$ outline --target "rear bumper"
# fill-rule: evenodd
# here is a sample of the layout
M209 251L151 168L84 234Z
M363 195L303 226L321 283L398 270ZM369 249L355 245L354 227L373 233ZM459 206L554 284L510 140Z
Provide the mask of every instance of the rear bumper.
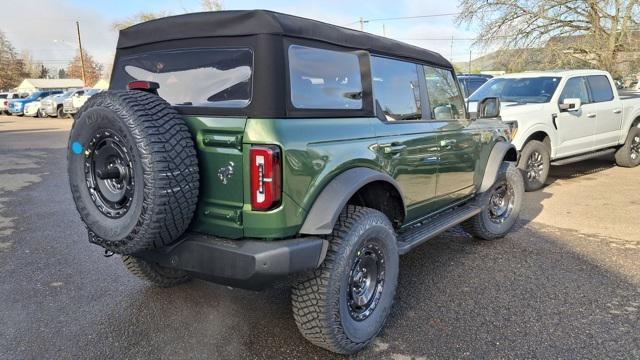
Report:
M279 282L286 281L289 276L317 268L323 262L328 246L328 241L320 238L312 237L273 241L255 240L227 240L199 234L187 234L182 240L173 246L154 251L146 252L136 255L146 260L155 262L163 266L184 270L188 272L195 277L221 284L241 288L256 290L267 288Z

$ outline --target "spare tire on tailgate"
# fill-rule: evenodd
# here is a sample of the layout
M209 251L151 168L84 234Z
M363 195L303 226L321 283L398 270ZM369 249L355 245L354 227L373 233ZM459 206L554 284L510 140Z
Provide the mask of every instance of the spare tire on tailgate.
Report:
M159 248L171 244L183 234L191 222L198 201L199 178L196 150L189 130L181 116L165 101L156 95L140 91L122 91L116 90L103 92L92 96L77 114L69 137L68 171L71 190L77 209L89 232L89 241L117 254L133 254L140 251Z

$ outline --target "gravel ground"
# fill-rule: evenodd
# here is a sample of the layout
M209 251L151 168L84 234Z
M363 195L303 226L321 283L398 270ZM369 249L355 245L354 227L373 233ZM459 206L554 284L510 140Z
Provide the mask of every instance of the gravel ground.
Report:
M425 244L401 259L400 284L395 305L388 324L373 345L354 358L410 359L419 358L640 358L640 193L637 189L640 169L624 169L611 166L611 159L599 159L575 165L553 168L549 186L540 191L528 194L522 220L513 234L495 242L476 241L456 228ZM291 314L288 289L250 292L197 281L171 289L156 289L127 274L118 257L104 258L101 249L89 244L71 198L66 177L66 141L70 120L5 117L0 119L0 359L27 358L332 358L337 356L308 344L298 333Z

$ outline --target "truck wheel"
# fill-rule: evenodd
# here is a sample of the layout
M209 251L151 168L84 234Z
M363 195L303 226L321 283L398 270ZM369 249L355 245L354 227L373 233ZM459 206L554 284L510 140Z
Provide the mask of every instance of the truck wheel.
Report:
M550 167L550 156L548 148L542 142L535 140L531 140L522 148L520 159L518 163L518 168L522 171L524 179L524 187L526 192L535 191L543 187L549 173Z
M57 112L57 116L59 119L66 118L66 114L64 113L63 108L61 105L59 108L58 106Z
M483 209L480 213L462 224L466 232L475 237L485 240L492 240L504 237L512 228L518 220L522 204L524 193L523 177L520 171L514 166L507 162L503 162L501 166L496 180L494 184L490 189L483 193L478 195L476 202Z
M141 279L157 286L166 288L182 284L191 280L190 276L185 271L163 267L157 264L132 256L123 256L122 259L126 269L134 275Z
M623 167L635 167L640 165L640 127L634 126L630 130L624 145L618 149L615 155L616 165Z
M333 232L328 238L330 244L325 260L312 277L295 285L292 291L292 301L294 317L298 328L304 337L314 344L337 353L350 354L358 351L370 343L383 327L390 312L396 291L399 263L395 232L387 217L377 210L349 205L344 209L337 222Z
M69 141L68 172L72 195L77 209L89 232L89 241L115 253L129 255L143 250L160 248L175 242L186 230L193 216L198 199L199 177L195 147L189 129L176 111L160 97L140 91L106 91L91 97L78 114L71 130Z

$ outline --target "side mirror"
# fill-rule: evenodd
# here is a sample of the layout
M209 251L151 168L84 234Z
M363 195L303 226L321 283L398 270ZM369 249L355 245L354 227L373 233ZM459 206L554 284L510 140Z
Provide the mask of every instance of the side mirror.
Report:
M496 118L500 117L500 102L499 98L495 97L487 97L480 101L477 108L477 118L479 119Z
M567 98L560 104L559 105L559 109L562 111L578 111L581 106L581 100L578 98Z

